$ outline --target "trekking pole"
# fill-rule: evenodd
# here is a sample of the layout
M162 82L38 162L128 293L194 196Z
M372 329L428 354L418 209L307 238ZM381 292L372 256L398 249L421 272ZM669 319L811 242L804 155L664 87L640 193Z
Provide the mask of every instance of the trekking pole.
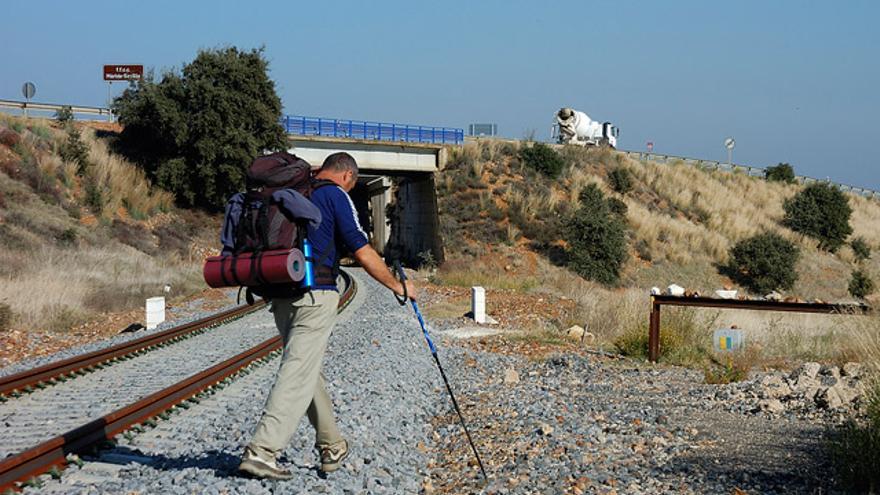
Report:
M416 315L429 348L439 370L459 419L478 464L484 480L489 480L478 452L470 434L456 399L438 357L437 350L427 331L424 320L415 300L410 300L413 309ZM401 266L399 261L394 261L394 267L397 272L403 286L404 295L401 297L394 294L399 303L403 306L409 298L406 289L406 275Z

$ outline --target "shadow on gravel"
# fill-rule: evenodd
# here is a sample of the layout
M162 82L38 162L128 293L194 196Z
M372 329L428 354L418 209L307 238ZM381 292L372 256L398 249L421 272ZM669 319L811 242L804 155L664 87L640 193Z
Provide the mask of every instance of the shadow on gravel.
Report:
M188 468L211 470L217 478L231 478L248 477L238 472L240 457L226 452L214 450L205 451L196 456L169 457L164 455L146 454L138 450L122 446L102 454L98 461L110 464L125 465L135 463L149 466L158 470L167 471L182 470ZM319 470L317 465L311 466L291 462L282 455L279 461L282 465L286 464L298 470L305 468L316 473L316 476L322 479L327 479L327 475Z
M107 463L125 465L133 462L138 464L147 465L160 470L179 470L187 468L212 469L218 477L237 476L237 469L240 462L240 458L227 452L213 450L205 451L196 456L188 456L172 457L154 454L147 454L136 449L120 446L107 453L103 454L98 460Z
M800 431L741 431L738 439L733 440L727 435L719 435L719 441L708 447L679 456L668 464L671 473L686 474L685 478L698 479L744 489L749 493L756 488L761 493L771 492L780 493L825 493L835 485L829 459L821 442L822 430L805 429Z

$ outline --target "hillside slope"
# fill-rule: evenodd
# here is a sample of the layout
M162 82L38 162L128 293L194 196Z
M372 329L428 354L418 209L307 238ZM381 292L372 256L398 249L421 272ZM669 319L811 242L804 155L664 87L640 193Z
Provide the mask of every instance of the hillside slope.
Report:
M145 297L161 295L166 284L172 285L171 297L183 297L204 289L200 271L203 255L215 248L219 219L175 208L170 194L152 187L139 169L110 152L105 142L96 138L92 129L77 124L73 132L52 120L0 116L0 337L11 332L37 334L43 343L68 336L72 328L101 314L141 308ZM78 146L71 134L81 133Z
M782 226L783 202L803 186L771 182L737 173L706 171L684 164L639 163L613 151L566 147L559 150L567 165L559 178L551 180L523 166L517 156L517 143L482 140L455 153L438 181L442 224L447 246L453 257L481 255L493 242L515 246L553 258L554 251L565 246L559 231L565 217L578 208L578 194L587 184L595 183L608 195L622 200L627 206L629 259L624 269L620 286L643 289L675 283L705 293L734 283L720 274L717 266L726 263L730 246L744 238L765 231L776 232L800 245L802 256L798 266L799 280L790 294L805 299L848 300L847 285L855 258L849 246L834 254L818 250L815 242ZM862 235L874 249L880 244L880 202L848 194L852 210L853 237ZM619 167L627 169L634 179L632 189L625 194L614 193L608 184L608 171ZM880 260L873 258L865 266L874 277L880 270Z
M613 151L565 147L558 150L566 165L557 179L550 179L522 164L517 154L523 143L483 139L452 151L448 165L437 178L441 226L448 260L429 276L427 310L434 319L461 317L468 309L468 286L479 285L488 288L487 309L506 328L524 330L534 338L558 341L571 325L581 325L596 337L594 345L636 355L645 352L651 286L663 288L673 283L707 294L724 287L738 288L720 269L727 260L729 248L741 239L763 231L777 232L800 247L797 284L784 295L806 300L851 301L847 286L856 263L852 250L846 245L835 254L818 250L816 242L782 227L783 201L797 193L801 186L775 183L737 173L701 170L684 164L639 163ZM865 322L851 318L749 311L668 309L663 319L664 349L682 355L663 358L680 363L703 362L711 330L737 324L758 347L750 347L769 361L797 359L845 360L861 354L860 344L851 336ZM566 246L561 234L567 218L577 211L580 191L594 183L609 197L625 203L627 258L618 283L610 287L582 278L564 266ZM880 203L848 194L852 209L853 237L862 235L876 252L880 239ZM612 191L607 173L617 168L626 168L632 177L632 188L624 195ZM877 281L880 263L876 254L861 265ZM867 302L877 304L876 293Z

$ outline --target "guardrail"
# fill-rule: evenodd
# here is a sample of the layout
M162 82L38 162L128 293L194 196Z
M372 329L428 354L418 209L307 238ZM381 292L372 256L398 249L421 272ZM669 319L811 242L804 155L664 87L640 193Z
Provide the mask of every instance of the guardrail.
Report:
M101 115L110 117L113 114L109 108L74 105L66 105L46 103L30 102L10 100L0 100L0 107L5 108L16 108L24 111L28 110L49 111L58 111L66 107L71 109L74 114L84 114Z
M464 140L464 130L459 128L451 128L389 123L334 119L290 115L281 118L281 123L288 134L363 139L367 140L443 144L462 144Z
M764 177L765 168L736 164L731 164L710 160L706 160L644 152L617 150L632 158L641 161L653 161L661 163L681 162L685 164L708 170L720 170L734 172L742 172L749 176L758 177ZM795 180L801 184L826 183L834 186L843 191L860 195L864 197L880 199L880 192L870 189L804 176L795 176Z

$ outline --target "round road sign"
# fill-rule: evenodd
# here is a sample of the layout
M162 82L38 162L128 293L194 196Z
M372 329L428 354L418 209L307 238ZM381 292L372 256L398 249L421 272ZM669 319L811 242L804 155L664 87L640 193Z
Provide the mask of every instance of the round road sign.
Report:
M34 97L36 90L34 83L30 82L25 82L22 87L22 92L24 97L29 100Z
M728 150L732 150L735 146L735 142L734 138L730 137L729 137L724 140L724 145Z

